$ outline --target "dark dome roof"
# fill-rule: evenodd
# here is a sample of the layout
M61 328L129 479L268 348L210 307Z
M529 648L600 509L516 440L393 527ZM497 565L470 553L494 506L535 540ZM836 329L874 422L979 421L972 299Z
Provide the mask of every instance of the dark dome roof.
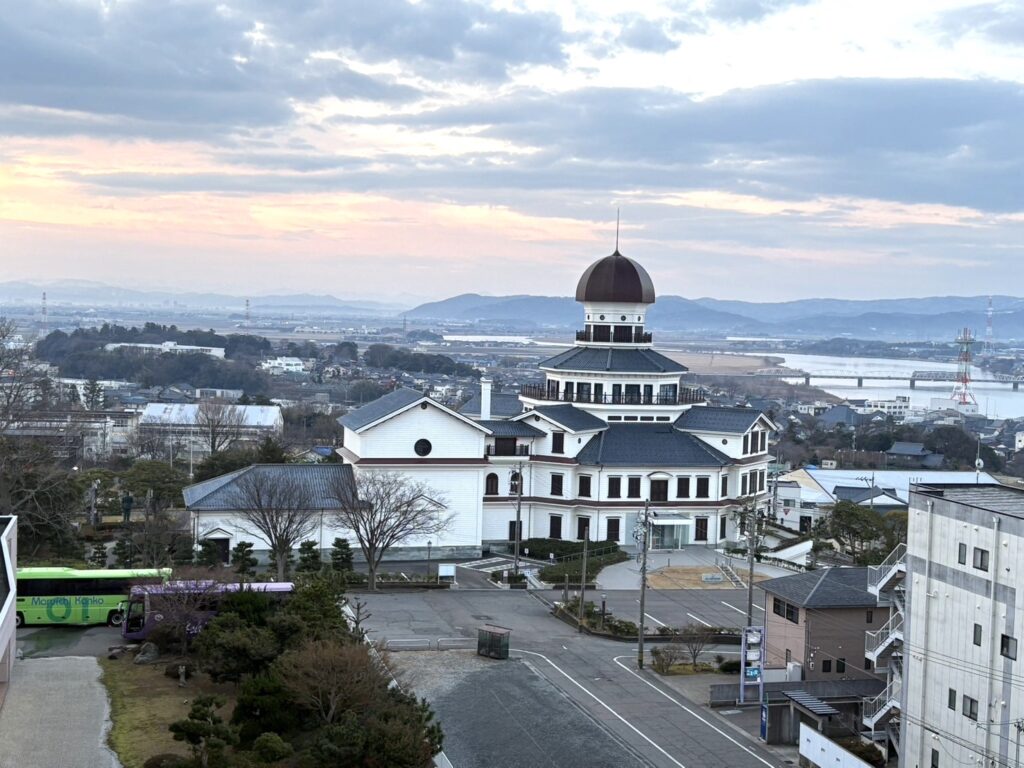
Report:
M656 299L652 281L645 269L633 260L622 255L616 250L613 254L594 262L581 276L576 292L576 300L583 302L653 303Z

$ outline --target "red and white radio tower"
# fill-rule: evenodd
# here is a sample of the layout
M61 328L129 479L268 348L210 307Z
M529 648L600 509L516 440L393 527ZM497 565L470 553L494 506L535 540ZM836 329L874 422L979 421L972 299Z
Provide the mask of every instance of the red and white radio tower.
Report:
M971 387L972 345L976 342L972 330L965 328L960 331L955 341L959 347L957 381L952 394L953 401L960 405L976 405L977 401Z

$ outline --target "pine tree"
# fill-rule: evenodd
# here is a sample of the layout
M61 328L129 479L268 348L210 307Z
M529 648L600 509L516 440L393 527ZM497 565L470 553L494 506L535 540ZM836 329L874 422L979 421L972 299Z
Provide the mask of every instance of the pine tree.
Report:
M103 408L105 403L105 394L103 388L96 379L91 379L86 382L84 389L84 396L86 407L90 410L97 410Z
M137 550L130 534L123 534L116 542L113 548L113 557L118 568L132 568L137 564L138 558Z
M187 742L192 752L194 764L204 766L225 765L227 760L226 751L228 746L237 743L238 737L234 729L223 721L216 711L225 705L224 697L203 695L194 700L187 718L173 723L169 726L175 740Z
M339 572L349 572L353 570L353 554L347 539L340 538L336 538L333 543L330 554L332 569Z
M253 543L243 541L235 545L231 552L231 563L237 576L243 580L248 577L252 577L255 573L255 568L258 562L257 558L252 554L254 546Z
M219 547L215 541L208 539L204 539L200 541L199 551L196 556L196 561L198 565L212 569L221 565L222 561Z
M103 542L98 542L93 545L89 559L89 563L98 568L104 568L108 565L109 554L105 545Z
M193 565L195 558L194 541L191 535L183 535L176 538L171 546L171 563L178 566L189 565Z
M309 573L319 572L322 568L322 562L321 555L316 541L308 540L300 543L298 564L296 568L296 572Z

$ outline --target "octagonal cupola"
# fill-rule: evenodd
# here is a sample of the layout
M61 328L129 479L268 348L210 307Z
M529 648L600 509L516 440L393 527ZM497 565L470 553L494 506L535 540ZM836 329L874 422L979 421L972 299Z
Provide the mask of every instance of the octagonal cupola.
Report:
M584 304L585 329L576 333L577 344L588 344L635 346L646 346L652 343L651 335L643 330L647 312L656 299L653 283L647 272L640 264L617 251L591 264L580 278L576 291L576 300Z

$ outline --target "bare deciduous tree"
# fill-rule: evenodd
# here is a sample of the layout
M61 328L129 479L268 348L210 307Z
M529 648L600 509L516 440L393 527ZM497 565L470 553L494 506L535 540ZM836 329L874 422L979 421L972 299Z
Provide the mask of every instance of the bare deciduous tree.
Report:
M698 660L701 653L714 637L715 633L713 628L698 624L691 624L681 630L685 646L690 655L693 668L697 668Z
M198 405L195 422L199 439L211 455L229 449L240 439L245 422L244 410L234 405L213 400L205 400Z
M314 712L323 725L331 725L347 710L361 711L385 693L388 683L384 668L371 653L369 646L364 643L342 643L334 639L323 641L308 641L299 648L287 651L278 658L274 665L282 684L302 706Z
M445 500L436 490L401 473L386 471L364 471L355 475L354 490L343 475L339 476L332 494L339 505L333 516L339 525L353 532L368 566L370 589L375 589L377 568L389 548L404 541L438 534L450 525L453 516L446 513Z
M0 316L0 432L4 431L16 421L24 411L28 410L37 394L38 385L46 377L42 370L36 368L31 359L31 347L23 341L17 333L14 321Z
M322 512L317 508L309 486L296 476L284 473L261 471L261 467L254 467L239 478L236 484L236 502L238 512L247 524L251 533L264 541L273 555L276 563L278 580L284 580L289 557L294 547L316 531Z

